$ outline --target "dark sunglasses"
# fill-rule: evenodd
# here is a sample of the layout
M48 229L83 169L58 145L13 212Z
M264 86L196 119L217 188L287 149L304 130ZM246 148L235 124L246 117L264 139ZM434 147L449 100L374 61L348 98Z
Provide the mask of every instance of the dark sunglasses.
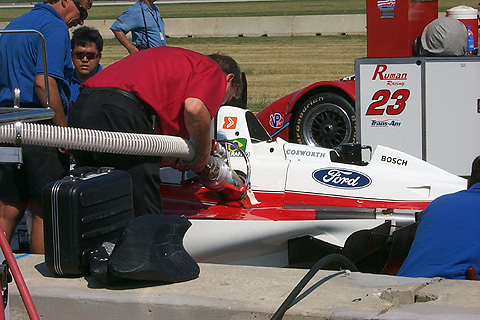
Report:
M77 51L72 53L76 59L82 60L85 56L88 60L94 59L96 58L98 54L93 52L89 52Z
M76 6L80 13L80 18L81 20L85 20L88 16L88 14L87 9L86 9L82 6L78 0L72 0L73 2Z

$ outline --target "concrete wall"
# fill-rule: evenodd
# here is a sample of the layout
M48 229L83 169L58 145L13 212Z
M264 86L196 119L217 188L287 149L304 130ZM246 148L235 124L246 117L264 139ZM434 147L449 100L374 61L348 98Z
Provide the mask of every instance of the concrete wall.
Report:
M241 36L287 36L312 35L366 34L366 19L365 15L359 14L357 15L332 15L324 16L320 15L298 16L247 17L204 18L177 18L165 19L167 35L171 37L184 37L188 36L197 37L234 37Z
M165 18L166 30L167 37L231 37L244 36L248 37L267 36L295 36L357 34L366 35L366 14L351 14L349 15L317 15L297 16L225 17L199 18ZM109 29L115 20L87 20L84 25L97 28L105 39L109 39L114 38L113 34ZM8 22L0 22L0 29L4 29ZM439 17L445 16L445 12L439 12Z
M354 15L319 15L297 16L247 17L201 18L165 18L167 36L172 37L231 37L244 36L248 37L267 36L284 36L317 35L360 34L366 34L366 17L363 13ZM113 34L109 29L115 20L87 20L84 25L97 28L105 39L113 38ZM8 22L0 22L0 29L4 29Z

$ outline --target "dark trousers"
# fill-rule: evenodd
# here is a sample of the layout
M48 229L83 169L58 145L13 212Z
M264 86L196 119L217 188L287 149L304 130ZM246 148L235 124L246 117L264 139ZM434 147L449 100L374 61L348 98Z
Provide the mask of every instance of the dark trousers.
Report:
M74 127L111 131L152 134L156 134L156 120L155 113L141 103L133 94L118 88L84 88L78 98L69 111L69 126ZM107 166L126 171L132 176L133 190L134 212L136 217L145 214L162 214L161 205L159 167L160 157L153 157L92 152L84 151L73 151L74 156L77 166L91 166L96 167Z
M22 145L23 163L19 166L16 164L0 164L0 201L21 202L31 200L37 202L42 202L42 192L45 185L53 181L63 178L69 172L69 155L60 153L57 148L32 145ZM46 120L35 122L40 124L53 125L52 120ZM2 143L0 146L13 146L10 144ZM39 105L38 108L44 108Z

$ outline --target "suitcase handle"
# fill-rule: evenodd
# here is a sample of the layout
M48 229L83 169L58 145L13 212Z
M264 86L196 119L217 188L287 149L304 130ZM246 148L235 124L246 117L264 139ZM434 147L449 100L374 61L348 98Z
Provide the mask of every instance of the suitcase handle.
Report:
M83 167L75 168L69 172L69 177L65 177L69 180L81 178L84 178L89 175L94 174L99 174L111 172L115 169L112 167L93 167L85 166Z

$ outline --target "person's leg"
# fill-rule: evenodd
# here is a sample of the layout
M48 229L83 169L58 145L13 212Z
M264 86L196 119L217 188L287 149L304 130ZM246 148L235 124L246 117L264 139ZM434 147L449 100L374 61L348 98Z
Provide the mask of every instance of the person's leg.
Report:
M8 241L10 242L16 227L21 220L23 216L24 212L26 208L26 202L16 202L0 201L0 225L2 229L5 234Z
M29 195L27 180L23 165L19 166L15 164L0 164L0 225L3 230L4 231L8 241L10 242L16 227L21 220L24 214Z
M33 219L32 224L32 228L30 240L30 253L39 254L44 254L44 236L43 225L42 210L42 206L40 202L31 201L31 210Z
M43 220L42 197L45 186L52 182L63 178L68 173L69 165L69 155L60 153L56 148L50 148L35 146L24 146L24 164L26 175L28 178L30 198L30 209L32 213L32 227L30 239L30 253L44 254L44 239Z
M151 113L140 103L106 88L96 88L81 93L77 101L70 110L69 119L69 126L76 127L122 132L145 133L152 134L156 133ZM161 205L159 167L161 157L151 157L74 151L75 160L79 166L109 166L121 170L127 171L131 175L133 186L134 211L137 216L149 213L161 214Z
M134 207L134 213L136 217L146 214L162 214L162 205L160 191L159 163L151 160L148 162L148 157L140 157L145 159L143 163L137 165L123 168L130 174L132 180Z

